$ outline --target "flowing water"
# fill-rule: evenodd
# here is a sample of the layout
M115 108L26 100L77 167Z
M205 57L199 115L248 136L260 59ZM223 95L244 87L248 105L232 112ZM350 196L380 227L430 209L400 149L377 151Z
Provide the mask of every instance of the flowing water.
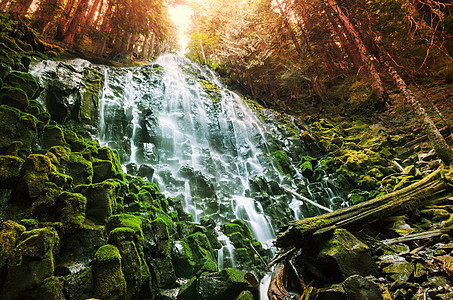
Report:
M178 198L197 223L206 216L214 220L220 225L238 218L247 223L253 235L266 248L271 248L271 243L275 236L275 227L291 219L297 219L326 210L342 201L328 182L312 185L291 165L292 175L285 174L279 164L275 153L285 152L298 156L304 151L297 140L286 138L282 131L272 120L276 116L268 110L262 112L267 121L263 121L238 95L225 88L211 70L197 66L186 59L170 55L160 56L153 64L131 68L115 68L91 66L103 74L104 82L99 99L99 124L96 132L101 143L118 150L125 171L147 177L158 185L162 193L171 198ZM237 266L232 245L228 237L219 231L219 240L222 246L218 254L220 268ZM38 76L53 66L57 75L62 64L67 69L81 70L88 65L85 61L77 60L66 64L40 63L31 72ZM152 173L141 173L143 166L152 167ZM308 199L324 199L322 206ZM77 98L72 89L68 89L69 98ZM278 141L281 152L272 149ZM271 280L268 275L265 281Z

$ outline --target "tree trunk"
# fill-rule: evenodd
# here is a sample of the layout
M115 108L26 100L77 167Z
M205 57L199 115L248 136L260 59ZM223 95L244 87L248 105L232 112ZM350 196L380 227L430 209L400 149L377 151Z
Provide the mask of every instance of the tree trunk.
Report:
M78 4L77 8L67 29L65 33L65 38L64 36L63 42L68 43L66 44L72 45L74 42L75 35L79 32L80 24L83 24L86 17L86 14L88 6L88 1L86 0L81 0Z
M291 25L288 20L287 15L282 6L279 0L275 0L282 16L283 18L284 23L287 28L290 35L292 41L293 41L295 48L298 53L302 55L303 53L302 49L298 40Z
M94 0L94 2L90 9L88 14L85 20L83 25L80 26L85 30L87 26L88 26L93 23L96 12L97 11L99 10L99 5L101 0ZM102 9L102 6L101 7Z
M379 55L379 59L386 68L388 73L393 79L396 85L403 94L406 100L411 106L422 122L425 131L438 157L442 160L444 164L448 166L453 164L453 150L449 146L446 141L429 116L416 98L413 93L408 87L404 80L400 77L396 70L392 67L388 61L383 55Z
M372 85L377 94L380 101L380 108L384 107L389 100L387 93L383 85L382 81L374 63L375 59L368 51L362 39L359 34L350 21L348 17L341 9L336 1L337 0L327 0L328 4L336 14L344 26L347 31L354 42L360 54L361 59L367 66L369 70L371 76L373 80Z
M292 247L303 248L312 245L315 241L316 237L332 231L336 228L356 229L370 224L397 213L403 213L423 206L429 203L440 200L444 200L449 184L451 186L452 168L448 168L449 173L441 169L438 170L420 181L398 191L349 207L338 210L319 216L290 222L287 227L282 228L277 237L276 246L282 248L288 248Z
M4 0L0 2L0 11L3 12L4 12L7 6L10 2L9 0Z
M433 3L429 0L422 1L420 0L410 0L412 4L426 24L434 30L439 29L440 33L444 40L444 47L448 53L453 59L453 34L444 32L442 28L438 28L442 21L440 11L444 16L443 18L447 17L451 17L451 11L448 11L448 4L451 5L451 1L442 1L446 4Z
M267 294L270 300L292 300L293 298L286 289L285 287L287 284L287 268L288 268L285 264L281 263L275 267L273 272L272 277Z
M152 34L147 34L143 43L141 56L146 59L147 59L148 55L148 51L150 36Z
M59 2L58 0L48 0L44 1L45 0L41 1L39 6L37 10L33 15L32 27L36 30L41 33L43 32L45 27L52 21L55 15L58 10Z
M12 18L15 19L21 19L25 18L25 16L33 1L34 0L17 0L13 2L12 2L10 6L9 7L9 12Z
M66 30L67 23L70 18L71 12L74 6L76 0L68 0L62 13L59 21L57 25L57 30L55 38L57 40L62 41L64 37L64 33Z

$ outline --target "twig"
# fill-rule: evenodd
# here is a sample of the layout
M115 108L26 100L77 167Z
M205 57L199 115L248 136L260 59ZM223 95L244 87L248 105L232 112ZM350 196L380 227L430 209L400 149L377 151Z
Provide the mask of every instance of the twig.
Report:
M295 252L297 248L295 247L292 248L284 252L282 253L284 254L279 253L270 261L266 268L267 269L269 269L278 262L283 259L289 256Z

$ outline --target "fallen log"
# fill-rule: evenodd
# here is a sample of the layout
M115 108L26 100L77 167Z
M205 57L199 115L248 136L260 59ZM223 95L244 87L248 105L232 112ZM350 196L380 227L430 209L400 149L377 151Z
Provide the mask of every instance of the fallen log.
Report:
M288 278L287 279L288 273L288 269L287 271L288 266L283 263L280 263L275 266L272 276L271 282L269 286L268 293L267 293L269 300L293 300L293 297L286 289Z
M381 243L387 245L388 245L396 243L404 243L404 242L420 240L429 239L440 236L446 233L450 233L453 230L452 226L448 228L440 229L429 231L418 233L413 234L409 234L405 236L390 239L382 240Z
M278 234L275 244L277 247L284 248L295 247L302 248L306 245L310 246L314 243L314 238L319 237L338 228L356 229L368 225L384 218L395 214L404 213L429 204L447 198L448 186L451 185L451 178L452 170L448 169L449 173L441 167L436 171L420 181L402 189L362 203L315 217L290 222L287 226L282 228Z

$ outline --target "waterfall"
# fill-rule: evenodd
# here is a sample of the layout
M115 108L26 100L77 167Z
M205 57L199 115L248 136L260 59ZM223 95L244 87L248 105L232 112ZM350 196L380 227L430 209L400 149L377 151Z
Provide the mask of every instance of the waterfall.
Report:
M275 229L290 220L310 216L333 208L343 201L328 182L328 176L324 173L325 183L310 183L295 166L306 153L300 140L292 137L284 126L278 124L277 115L271 111L263 109L258 115L241 97L226 88L212 70L197 65L186 59L172 55L163 55L152 63L138 67L109 67L92 65L82 60L63 62L42 61L33 64L31 72L44 85L54 85L56 76L63 76L66 86L59 92L67 94L66 107L80 107L76 102L84 98L79 87L84 87L87 73L84 68L96 71L103 77L103 83L95 109L98 116L86 122L94 126L98 122L97 128L90 131L95 134L101 145L112 147L118 151L124 169L132 175L140 175L157 184L162 193L168 197L180 199L186 212L191 214L195 222L200 222L204 218L210 218L219 225L239 219L245 222L253 235L266 249L270 249L275 235ZM236 266L233 245L226 235L218 230L218 238L222 247L218 250L219 266ZM142 165L153 170L152 175L143 176L140 172ZM51 95L44 92L38 101L54 101ZM75 113L60 117L62 121L76 117ZM293 124L296 120L289 116L286 122Z

